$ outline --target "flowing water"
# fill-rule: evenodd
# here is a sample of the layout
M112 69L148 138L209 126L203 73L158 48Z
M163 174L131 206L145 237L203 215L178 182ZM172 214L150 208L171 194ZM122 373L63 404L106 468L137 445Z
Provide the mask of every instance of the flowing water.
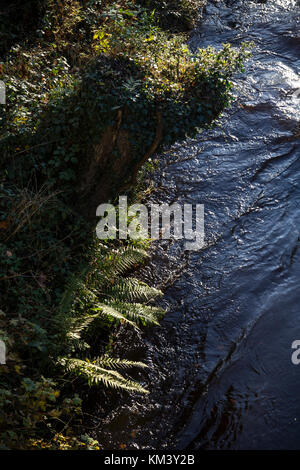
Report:
M158 242L154 251L153 263L144 272L144 278L154 284L166 286L164 302L169 311L161 326L146 336L146 351L151 370L141 375L151 390L150 397L130 398L111 413L107 420L104 441L109 449L125 443L127 448L180 449L300 449L300 367L291 363L292 342L300 337L300 262L299 237L300 207L300 96L296 90L300 89L300 8L295 0L272 0L256 3L244 0L209 1L201 24L190 40L191 49L211 44L218 47L225 41L237 45L246 40L254 40L255 48L244 75L236 77L236 101L220 120L220 127L200 133L195 139L176 145L163 156L161 165L155 176L155 189L148 201L205 204L205 247L196 252L185 252L181 243Z

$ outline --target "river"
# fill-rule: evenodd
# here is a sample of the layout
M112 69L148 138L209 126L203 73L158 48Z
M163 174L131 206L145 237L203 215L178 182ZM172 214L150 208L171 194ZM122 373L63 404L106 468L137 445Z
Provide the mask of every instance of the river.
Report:
M156 242L152 262L144 271L144 278L153 284L164 286L165 293L162 304L169 309L161 327L149 332L144 340L147 361L151 366L144 379L152 394L146 397L132 397L117 407L106 420L104 431L107 448L118 448L122 442L129 449L300 449L300 366L292 364L292 342L300 338L300 261L299 238L300 206L300 91L300 13L299 3L292 0L272 0L256 2L242 0L208 1L202 21L190 39L191 50L211 44L217 48L226 41L238 46L242 41L254 41L253 57L246 64L246 73L235 77L235 103L224 114L214 129L200 132L197 137L175 145L162 156L160 167L154 174L155 188L147 202L174 202L205 205L205 246L197 252L185 252L182 243Z

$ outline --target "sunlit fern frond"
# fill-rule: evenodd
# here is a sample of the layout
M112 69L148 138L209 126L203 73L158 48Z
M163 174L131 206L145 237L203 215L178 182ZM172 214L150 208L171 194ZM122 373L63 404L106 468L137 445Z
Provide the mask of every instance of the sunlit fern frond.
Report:
M133 321L132 321L112 306L102 303L104 304L96 304L98 305L91 310L95 311L99 311L103 316L108 316L113 318L119 321L123 321L129 324L135 328L139 329L137 324Z
M146 251L141 249L130 247L126 247L116 250L108 250L101 255L98 260L97 265L99 271L100 279L101 284L106 281L110 281L115 278L124 274L140 264L146 259L150 257L149 256Z
M165 315L165 310L161 308L149 306L141 303L133 303L118 301L109 302L109 306L113 308L119 312L123 315L128 319L136 323L141 323L145 325L159 325L159 320Z
M99 358L92 362L87 361L75 358L61 358L59 361L60 365L64 367L65 370L76 375L81 376L87 380L90 386L102 383L107 387L125 390L129 392L137 392L147 394L149 392L136 382L123 377L120 373L115 370L108 370L98 364L97 361L101 361Z
M101 245L89 268L83 270L69 281L57 313L55 320L57 335L60 344L64 343L64 349L59 351L56 357L65 356L59 361L66 371L87 378L89 385L103 383L105 386L139 392L148 393L145 389L135 382L122 376L118 370L133 367L146 367L143 363L112 358L104 356L91 361L82 359L84 352L91 346L86 342L94 341L95 328L99 327L110 328L112 322L125 323L137 329L141 326L152 324L158 325L158 321L163 315L164 311L160 308L146 305L155 298L162 295L161 291L157 290L138 280L124 277L126 273L139 264L149 255L143 250L130 247L129 248L115 249ZM100 319L105 320L92 326L94 319ZM88 314L92 311L96 314Z
M89 327L92 322L97 318L99 318L99 315L95 314L96 315L88 315L81 317L76 317L71 319L69 329L67 333L67 337L72 340L78 340L81 338L81 334L85 329Z
M58 340L58 344L63 344L73 350L76 349L85 349L89 347L81 338L81 333L89 327L97 315L84 315L79 311L78 313L76 304L80 303L84 305L84 301L92 305L97 299L96 295L91 290L86 287L79 277L74 277L69 281L62 300L58 308L58 310L53 322Z
M121 301L136 302L146 302L151 300L157 297L163 295L161 291L155 288L149 286L145 283L136 279L130 278L120 278L107 289L105 294L108 300L113 299Z
M107 355L97 358L96 362L99 366L112 369L126 369L134 367L142 368L146 368L148 367L145 363L141 362L126 360L127 359L114 358Z

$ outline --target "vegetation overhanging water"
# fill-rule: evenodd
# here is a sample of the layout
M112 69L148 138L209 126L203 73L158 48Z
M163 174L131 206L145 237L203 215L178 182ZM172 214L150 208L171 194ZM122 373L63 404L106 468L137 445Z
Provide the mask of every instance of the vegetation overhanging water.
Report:
M24 9L20 22L12 21L14 7L1 10L4 25L0 31L3 60L0 71L7 88L8 104L1 108L1 202L1 337L8 346L7 364L0 370L1 444L3 448L89 449L110 448L297 448L297 402L292 398L299 384L288 354L292 335L296 335L297 278L297 241L294 228L299 214L296 189L297 185L299 106L290 93L297 85L297 42L299 31L299 10L296 2L269 1L265 4L231 0L207 4L202 23L194 30L188 51L184 32L194 26L194 14L204 3L195 0L111 2L70 0L58 2L40 1L35 19ZM140 165L165 148L155 177L156 185L148 200L204 203L206 208L206 247L198 253L188 256L180 244L157 244L153 252L153 261L139 272L140 282L127 274L147 257L148 243L101 243L93 238L95 206L126 190L135 201L141 181ZM254 40L257 48L244 76L237 77L237 101L221 120L222 128L208 129L231 102L232 76L241 69L248 54L245 42ZM138 392L150 392L144 396L103 390L103 385ZM145 328L161 320L165 307L169 311L160 328ZM150 301L166 292L159 308ZM277 369L286 380L277 388ZM165 150L188 135L194 138ZM279 327L282 339L274 350ZM92 423L97 431L87 432Z

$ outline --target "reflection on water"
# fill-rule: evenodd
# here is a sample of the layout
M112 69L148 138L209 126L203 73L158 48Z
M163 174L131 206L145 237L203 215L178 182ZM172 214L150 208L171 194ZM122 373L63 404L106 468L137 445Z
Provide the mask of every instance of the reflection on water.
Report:
M163 158L162 166L155 177L157 188L151 196L151 202L203 203L205 207L205 223L206 245L200 252L184 252L180 243L169 245L157 243L152 265L145 270L144 277L156 284L167 284L170 273L178 279L167 288L164 303L170 309L162 327L146 337L148 363L154 367L144 376L152 392L150 397L132 398L115 410L108 420L103 439L109 448L118 448L119 442L126 442L128 448L209 449L300 449L300 367L291 363L292 341L300 339L299 238L300 202L299 182L300 178L300 100L294 93L300 86L300 30L299 5L293 0L259 2L220 0L209 1L203 22L191 39L191 48L226 42L237 44L245 40L255 40L256 47L245 74L236 78L236 103L224 116L216 129L200 133L196 138L174 146Z

